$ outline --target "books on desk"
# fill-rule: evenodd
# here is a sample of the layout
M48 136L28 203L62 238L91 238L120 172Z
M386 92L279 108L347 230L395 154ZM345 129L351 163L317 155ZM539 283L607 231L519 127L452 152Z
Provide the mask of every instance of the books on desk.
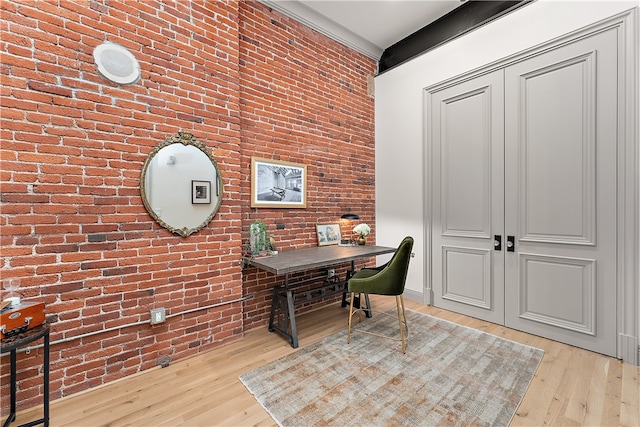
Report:
M276 251L271 251L267 252L261 252L257 254L253 254L249 252L245 253L245 258L250 260L251 259L259 259L271 257L278 254L278 252Z
M270 254L262 254L253 256L253 259L259 259L268 258L272 256L272 254L268 253Z

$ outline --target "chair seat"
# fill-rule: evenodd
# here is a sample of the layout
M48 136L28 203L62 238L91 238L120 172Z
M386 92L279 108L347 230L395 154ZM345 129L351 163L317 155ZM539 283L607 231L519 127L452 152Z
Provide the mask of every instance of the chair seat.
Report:
M351 279L348 284L348 289L350 292L374 294L379 295L399 295L396 290L389 288L388 284L384 282L378 282L374 280L376 275L380 273L380 271L376 269L366 269L366 268L359 271L351 277ZM367 279L372 277L372 280L367 281L363 281L360 279Z
M364 268L354 274L351 278L358 279L366 278L369 277L373 276L378 273L380 272L376 269L372 269Z

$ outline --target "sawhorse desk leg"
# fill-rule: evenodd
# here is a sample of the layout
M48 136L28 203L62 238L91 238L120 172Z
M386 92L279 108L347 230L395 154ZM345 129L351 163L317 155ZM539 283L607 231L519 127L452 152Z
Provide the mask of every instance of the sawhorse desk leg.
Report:
M274 288L269 324L269 332L277 331L288 337L293 348L298 348L299 345L298 340L297 328L295 316L295 310L293 294L288 285L288 274L285 274L285 281L284 286L278 286Z
M42 424L46 427L50 426L49 425L49 382L50 378L49 373L49 364L50 360L49 349L50 337L48 331L44 336L43 378L43 396L44 400L43 405L43 418L23 424L17 427L29 427ZM10 352L10 413L2 427L8 427L16 419L17 399L16 394L17 390L17 349L13 348Z

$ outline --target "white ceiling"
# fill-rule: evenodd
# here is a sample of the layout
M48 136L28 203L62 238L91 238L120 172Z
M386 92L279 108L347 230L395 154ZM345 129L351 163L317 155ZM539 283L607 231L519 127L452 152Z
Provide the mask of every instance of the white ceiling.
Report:
M387 48L461 5L462 0L258 0L270 7L293 18L326 35L376 60L380 59L382 52Z

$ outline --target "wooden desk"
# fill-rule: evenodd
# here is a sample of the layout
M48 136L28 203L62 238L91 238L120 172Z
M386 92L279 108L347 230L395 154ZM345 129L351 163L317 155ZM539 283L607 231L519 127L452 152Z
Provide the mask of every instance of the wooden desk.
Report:
M343 294L343 307L345 303L346 284L355 270L355 260L395 252L396 248L389 247L364 245L360 246L347 246L329 245L331 246L312 247L283 251L275 256L251 260L251 265L277 275L284 275L284 284L274 287L269 326L269 331L276 331L288 337L293 348L298 348L298 340L294 306L341 293ZM326 267L351 261L351 268L343 282L336 277L327 280L322 286L296 293L295 289L306 282L300 282L290 283L288 274ZM295 297L302 296L302 299Z

